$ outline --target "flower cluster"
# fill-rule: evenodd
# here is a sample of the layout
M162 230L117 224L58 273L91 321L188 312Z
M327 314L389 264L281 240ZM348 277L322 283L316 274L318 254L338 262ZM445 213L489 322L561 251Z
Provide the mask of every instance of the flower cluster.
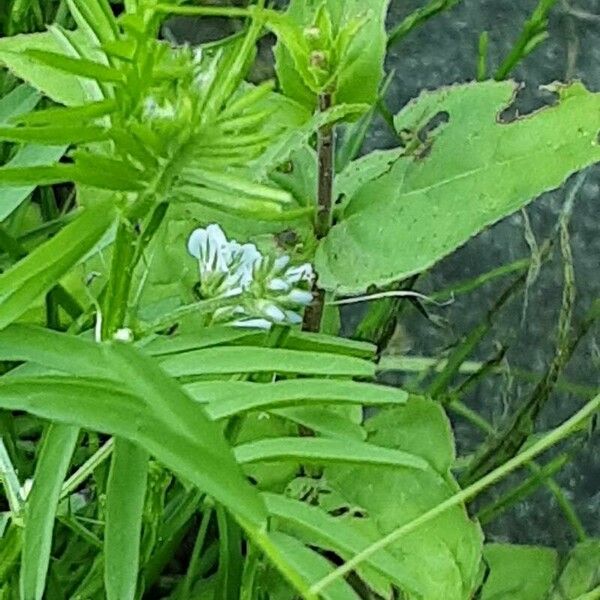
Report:
M239 326L268 328L273 324L299 324L302 320L301 311L314 299L309 289L314 278L312 266L307 263L296 267L290 266L290 257L284 256L275 259L262 255L254 244L240 244L234 240L229 241L220 227L214 223L203 229L196 229L191 235L188 242L188 252L198 260L200 279L196 290L202 299L223 298L235 298L236 302L231 305L218 309L213 316L214 322L231 322Z

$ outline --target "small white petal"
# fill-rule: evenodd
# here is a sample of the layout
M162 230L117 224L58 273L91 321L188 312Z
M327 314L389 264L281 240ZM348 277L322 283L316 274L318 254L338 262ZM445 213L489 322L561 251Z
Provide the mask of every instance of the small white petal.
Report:
M274 270L278 272L284 269L289 263L291 259L288 255L283 255L274 260Z
M285 311L286 319L287 324L296 325L302 323L303 319L300 315L292 311Z
M264 319L260 319L256 319L240 320L232 323L235 327L252 328L267 330L271 328L272 323Z
M285 274L286 280L292 283L297 283L301 281L311 282L314 277L314 273L311 263L305 263L303 265L289 269Z
M268 318L273 322L277 323L281 323L285 321L285 313L278 307L275 304L266 302L261 307L261 312Z
M271 280L268 284L268 289L272 291L281 292L285 292L289 290L290 286L287 282L280 278L276 278Z
M296 288L294 289L288 294L287 299L290 301L304 306L310 304L313 300L313 294L310 292Z
M191 255L199 260L203 259L202 258L202 249L206 242L207 237L206 230L202 229L197 229L192 232L189 238L188 243L188 251Z

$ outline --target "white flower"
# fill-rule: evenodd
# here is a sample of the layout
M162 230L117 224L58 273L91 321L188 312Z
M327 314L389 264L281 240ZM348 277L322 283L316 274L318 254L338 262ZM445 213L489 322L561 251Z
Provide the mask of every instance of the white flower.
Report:
M234 240L229 241L218 224L213 224L203 229L196 229L190 236L188 243L188 252L198 260L200 281L198 287L202 298L239 298L239 304L218 309L213 315L213 321L222 322L233 321L237 326L268 328L272 323L283 324L297 324L302 322L300 312L313 300L312 294L301 286L308 287L313 282L313 269L309 263L296 267L289 267L290 257L282 256L275 259L263 256L254 244L240 244Z

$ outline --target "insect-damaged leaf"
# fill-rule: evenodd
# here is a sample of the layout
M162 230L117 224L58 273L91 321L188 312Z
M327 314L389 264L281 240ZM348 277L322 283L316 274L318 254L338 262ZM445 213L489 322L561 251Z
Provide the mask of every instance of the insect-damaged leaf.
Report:
M347 203L341 222L334 227L317 252L316 263L322 287L346 293L361 292L371 284L384 285L427 269L486 227L521 208L534 198L561 185L568 176L600 160L597 137L600 126L600 94L589 93L580 83L558 89L559 100L556 104L510 123L499 123L499 115L511 101L516 88L512 82L486 82L454 86L423 94L396 117L396 129L413 133L425 130L433 119L442 115L448 122L442 125L415 151L399 158L386 174L363 185Z

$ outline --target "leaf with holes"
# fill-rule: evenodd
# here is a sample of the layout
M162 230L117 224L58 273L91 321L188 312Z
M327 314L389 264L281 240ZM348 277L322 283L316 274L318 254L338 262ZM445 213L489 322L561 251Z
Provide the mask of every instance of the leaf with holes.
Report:
M387 173L363 185L345 205L341 219L318 249L316 263L322 287L349 294L362 292L371 285L382 286L426 270L485 228L523 207L534 198L561 185L568 176L600 160L600 147L596 141L600 124L600 94L590 93L580 84L557 88L558 103L508 123L500 122L500 114L510 103L517 87L512 82L485 82L454 86L423 94L396 117L396 128L413 136L413 151L409 142L406 153L398 159ZM431 132L431 123L448 120Z

